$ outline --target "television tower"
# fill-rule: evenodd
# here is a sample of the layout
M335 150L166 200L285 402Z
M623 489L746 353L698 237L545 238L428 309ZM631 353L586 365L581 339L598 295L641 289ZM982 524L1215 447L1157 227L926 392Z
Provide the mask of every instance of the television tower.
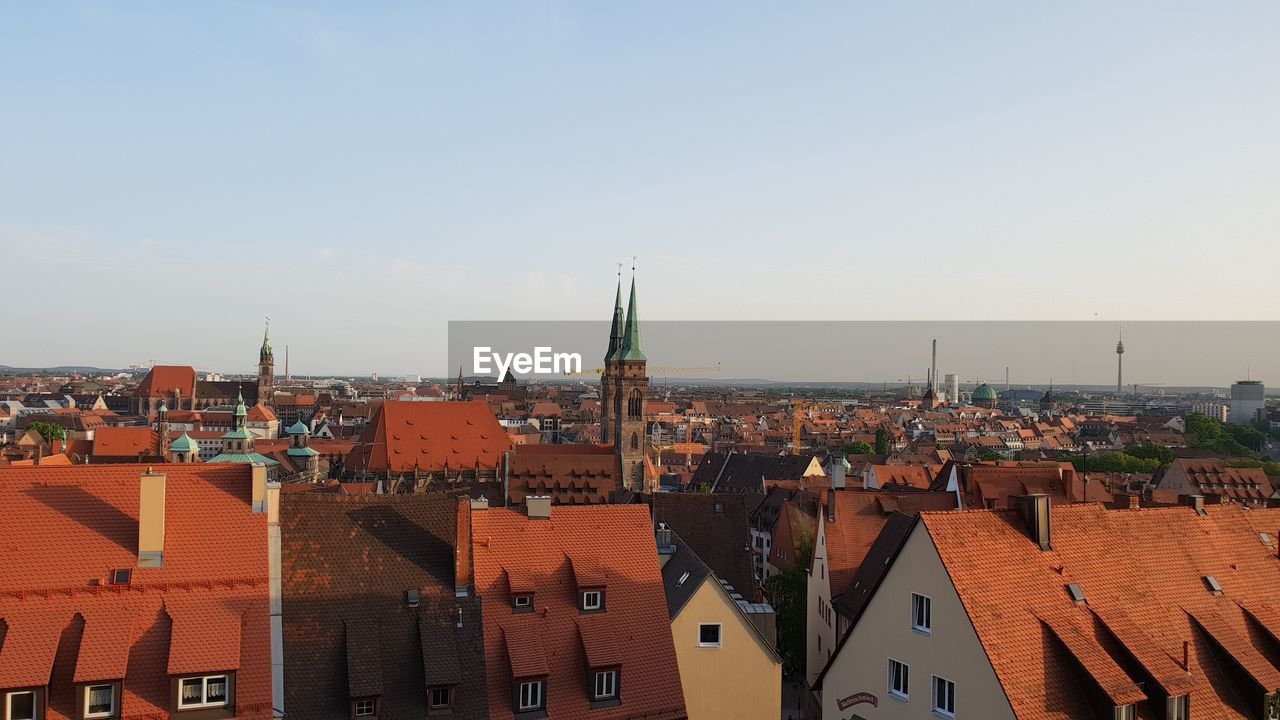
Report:
M1124 345L1122 339L1122 330L1116 346L1117 362L1117 394L1122 394L1123 390L1122 361L1122 357L1125 351Z

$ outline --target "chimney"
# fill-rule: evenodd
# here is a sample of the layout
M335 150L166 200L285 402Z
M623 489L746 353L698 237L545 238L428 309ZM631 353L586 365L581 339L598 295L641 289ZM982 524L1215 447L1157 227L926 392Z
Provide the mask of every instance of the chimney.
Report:
M140 477L140 489L138 519L138 567L162 567L165 538L165 509L166 477L164 473L156 473L149 467Z
M551 500L550 496L529 496L525 498L527 517L530 519L550 519L551 515Z
M833 456L831 464L831 488L837 490L842 490L846 488L844 460L844 456Z
M267 512L267 469L266 464L256 463L251 465L252 505L252 511L255 513Z
M1197 515L1202 516L1206 515L1205 506L1205 500L1203 495L1193 494L1191 495L1182 495L1180 498L1184 504L1194 509Z
M659 522L655 532L655 536L657 551L659 555L660 567L664 566L670 558L674 555L675 549L672 538L672 532L665 523Z
M1043 552L1051 549L1051 528L1050 497L1046 494L1029 494L1020 497L1022 513L1029 529L1031 537L1040 547Z
M486 510L489 508L489 502L487 498L482 496L482 497L470 499L470 507L473 512L475 511Z
M1128 496L1128 507L1131 509L1139 509L1141 501L1141 496L1136 494L1132 494Z

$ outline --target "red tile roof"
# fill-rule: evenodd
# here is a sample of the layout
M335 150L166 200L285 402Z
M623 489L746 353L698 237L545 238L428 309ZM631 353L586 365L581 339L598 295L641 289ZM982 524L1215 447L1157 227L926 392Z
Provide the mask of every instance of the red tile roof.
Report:
M1164 690L1178 695L1189 688L1196 717L1251 718L1256 711L1245 704L1244 693L1213 647L1220 646L1252 676L1270 688L1280 687L1280 660L1255 629L1260 627L1273 636L1280 632L1280 620L1266 611L1280 586L1280 564L1275 547L1261 541L1258 527L1280 532L1280 510L1246 510L1237 505L1210 506L1202 517L1189 507L1108 510L1096 503L1052 506L1052 549L1044 552L1030 539L1021 516L1016 511L923 513L921 517L1018 718L1063 720L1095 715L1081 679L1092 677L1118 705L1138 698L1140 678L1126 676L1115 642L1125 645ZM1068 583L1080 584L1088 603L1077 606L1064 589ZM1189 675L1171 662L1181 661L1184 640L1189 642ZM1225 592L1217 596L1207 589L1204 576L1216 576ZM1161 687L1150 687L1144 691L1158 699Z
M170 699L169 668L205 665L204 658L234 665L218 670L237 670L237 718L270 718L272 699L268 592L267 515L250 510L251 473L249 466L155 465L167 475L164 567L137 568L139 477L146 465L118 464L0 469L0 505L6 508L5 552L0 553L0 617L7 627L0 650L0 687L49 684L49 720L69 720L75 705L73 680L109 680L124 676L123 717L167 717ZM132 569L130 585L110 585L113 569ZM232 659L231 643L239 647Z
M359 443L348 456L346 468L377 473L423 471L461 470L477 468L484 470L495 470L503 453L513 447L505 431L486 404L479 402L432 402L388 401L378 406Z
M169 398L174 397L174 390L180 391L184 400L189 400L193 397L197 380L195 368L188 366L153 366L140 384L135 388L134 395L138 397L154 397Z
M131 458L136 460L141 456L158 456L158 434L149 427L104 427L95 431L92 454L97 457L110 458Z
M606 505L586 507L556 506L547 520L531 520L517 510L495 508L472 513L476 591L486 607L484 628L490 716L494 718L512 718L512 673L539 674L542 661L549 676L547 706L549 718L632 718L673 719L686 717L649 511L644 505ZM590 710L586 684L589 658L621 661L622 703L616 707ZM575 569L607 584L604 613L583 616L577 609ZM507 568L525 567L536 587L533 613L511 613ZM583 552L592 554L594 567L583 567Z

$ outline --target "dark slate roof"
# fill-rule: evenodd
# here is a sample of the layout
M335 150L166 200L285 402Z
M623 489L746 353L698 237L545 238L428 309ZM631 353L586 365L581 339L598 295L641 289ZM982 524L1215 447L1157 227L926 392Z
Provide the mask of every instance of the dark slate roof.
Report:
M659 493L652 496L652 515L654 523L664 523L683 539L706 563L717 576L730 584L746 599L759 601L759 594L755 586L748 515L748 497L739 494ZM718 504L723 512L715 512Z
M894 511L887 519L886 523L874 542L845 591L835 598L832 605L841 615L851 618L857 617L887 572L891 560L898 552L907 539L916 517L916 513L908 514Z
M242 394L245 404L252 405L258 401L258 389L256 380L218 381L211 381L197 380L195 390L198 400L221 400L231 403L235 402Z
M764 495L766 491L765 480L799 480L813 458L813 455L778 455L747 453L709 453L705 454L693 476L690 487L697 488L703 485L717 493L749 493Z
M670 619L674 619L706 579L712 576L712 570L685 543L674 531L671 536L675 551L662 567L663 585Z
M281 496L284 626L286 708L290 716L319 720L350 720L350 700L356 692L374 694L381 687L380 720L407 720L426 717L428 685L456 684L453 717L484 718L488 716L480 609L475 597L454 597L454 573L459 517L458 500L441 495L350 496L333 493L300 493ZM405 591L413 589L421 593L418 608L409 607Z

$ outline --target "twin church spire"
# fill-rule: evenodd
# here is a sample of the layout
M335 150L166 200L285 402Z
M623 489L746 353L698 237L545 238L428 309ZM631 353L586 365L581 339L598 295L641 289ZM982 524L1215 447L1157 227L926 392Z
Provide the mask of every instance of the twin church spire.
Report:
M628 305L624 314L622 301L620 272L618 282L608 349L605 358L606 362L613 361L645 361L646 357L641 348L641 338L639 324L636 282L633 266L633 274Z

